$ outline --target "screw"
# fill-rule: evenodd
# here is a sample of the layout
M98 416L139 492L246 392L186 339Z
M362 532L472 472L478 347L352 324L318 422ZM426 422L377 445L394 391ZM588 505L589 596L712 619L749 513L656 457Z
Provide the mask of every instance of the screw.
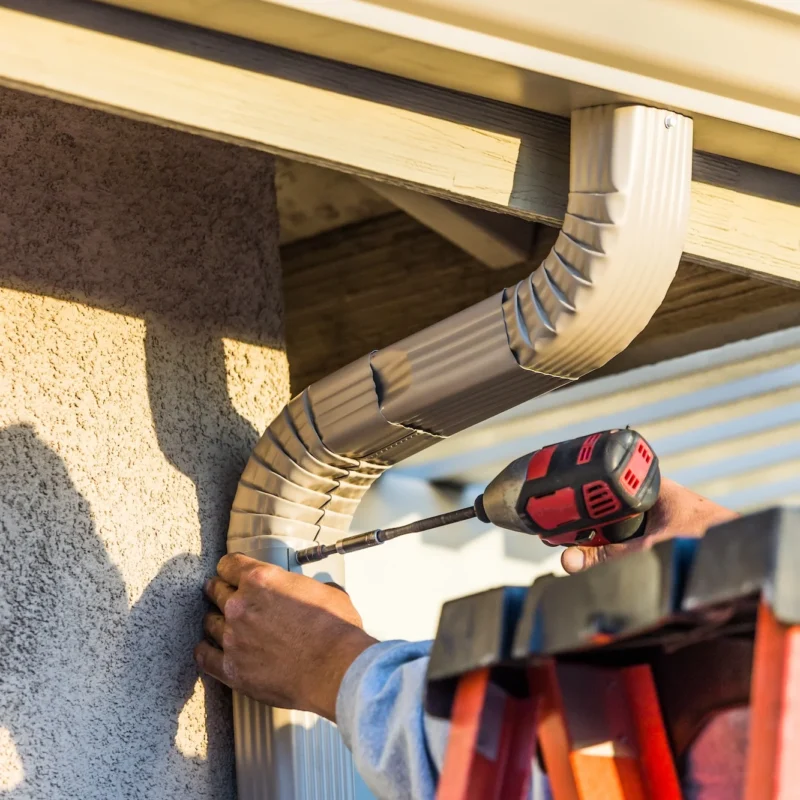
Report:
M670 129L676 125L676 118L673 116L667 116L664 122L665 129Z

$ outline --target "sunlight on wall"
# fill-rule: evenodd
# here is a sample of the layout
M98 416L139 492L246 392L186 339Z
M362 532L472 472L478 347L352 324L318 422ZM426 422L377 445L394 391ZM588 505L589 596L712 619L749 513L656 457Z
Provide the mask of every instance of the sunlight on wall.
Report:
M199 677L196 682L191 695L184 705L178 718L177 729L174 742L179 753L185 757L204 761L207 757L207 736L202 722L205 718L205 694L203 682Z
M24 779L24 769L10 732L5 728L0 727L0 792L8 792L18 787Z
M165 563L187 552L200 554L201 547L196 490L192 481L164 457L149 408L145 322L130 316L76 303L1 288L0 293L0 339L4 346L0 375L11 378L0 409L0 427L31 424L38 438L63 460L71 480L91 509L92 521L110 561L122 574L130 607L134 606Z
M289 377L288 362L283 348L257 345L226 338L222 338L229 400L235 411L252 424L260 436L275 415L274 409L281 406L289 396Z

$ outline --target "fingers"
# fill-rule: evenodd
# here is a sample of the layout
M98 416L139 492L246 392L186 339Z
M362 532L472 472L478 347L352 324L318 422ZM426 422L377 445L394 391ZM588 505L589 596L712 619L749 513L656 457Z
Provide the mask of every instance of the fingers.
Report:
M633 552L647 546L648 542L641 537L630 542L596 547L569 547L564 550L561 556L562 567L569 574L580 572L594 565L623 554Z
M205 592L208 597L224 614L226 605L228 601L235 593L235 589L230 585L219 578L214 577L205 583Z
M566 548L562 554L561 559L562 566L567 573L571 574L583 571L596 564L606 560L609 555L609 551L615 546L595 547L580 547L574 546Z
M214 647L209 643L204 641L200 643L195 647L194 654L195 660L199 668L205 673L215 678L221 682L229 685L224 671L223 662L224 656L222 651Z
M239 587L243 574L255 568L262 568L266 566L264 562L236 553L223 556L218 563L217 570L218 575L226 582L232 586Z
M225 618L220 614L212 612L205 615L204 620L204 630L207 636L215 642L220 648L223 647L223 639L225 624Z
M561 559L561 563L563 568L567 573L572 574L581 571L586 568L587 556L585 548L575 547L568 547L562 552Z
M589 548L569 547L562 553L561 560L564 570L570 574L582 571L598 563L625 553L632 553L652 546L656 543L677 536L701 536L708 527L727 521L738 516L732 512L666 478L662 478L661 489L658 500L649 513L645 536L623 543L601 547Z

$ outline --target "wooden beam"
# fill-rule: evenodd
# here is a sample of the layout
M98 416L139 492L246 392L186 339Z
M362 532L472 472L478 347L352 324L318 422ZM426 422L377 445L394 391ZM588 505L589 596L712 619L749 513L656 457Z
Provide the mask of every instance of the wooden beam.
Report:
M688 3L678 0L655 0L636 8L627 0L599 5L593 0L578 0L580 10L572 3L552 3L545 9L529 11L519 0L511 0L512 11L504 16L513 23L503 37L462 16L467 4L459 1L437 22L429 0L413 8L404 0L408 13L397 13L395 0L239 0L223 3L200 0L104 0L112 4L206 28L454 90L568 118L575 105L594 106L625 99L688 111L695 119L695 145L699 150L792 172L800 172L800 122L797 85L787 67L796 51L796 0L756 0L747 4L714 2ZM624 38L605 51L597 48L599 30L593 17L600 14L604 30ZM699 59L713 66L714 81L701 90L699 73L686 65ZM539 27L555 14L566 21L555 40ZM480 2L480 15L503 16L500 4ZM522 16L527 15L538 31L527 30L527 44L523 44ZM653 22L654 13L669 21L669 34ZM640 30L634 35L628 23L631 13L639 17ZM743 60L735 42L748 41L748 59ZM777 14L767 5L783 3L785 14ZM633 43L633 62L621 53ZM768 44L754 57L756 40ZM722 65L728 60L734 64L731 70Z
M0 84L22 89L304 160L552 225L563 219L568 183L569 123L564 119L203 30L113 7L73 0L7 0L0 9ZM800 285L800 177L724 159L696 155L690 228L686 246L686 258L792 285Z
M529 259L536 233L536 223L509 215L472 207L378 181L370 181L363 179L364 184L403 211L490 268L497 269L509 267Z
M502 270L486 270L480 263L405 214L399 213L335 231L283 248L287 340L293 389L297 390L371 350L385 346L466 307L514 283L536 266L552 244L554 230L542 229L531 262ZM678 356L800 324L800 292L684 262L660 310L630 348L601 371L606 374Z
M385 179L404 186L417 186L442 197L456 197L482 207L507 208L554 223L563 215L568 179L568 121L257 43L207 31L113 7L76 0L7 0L0 8L0 83L255 147L367 177Z
M746 163L695 152L693 162L692 202L687 240L684 256L691 261L800 287L800 175L773 170Z

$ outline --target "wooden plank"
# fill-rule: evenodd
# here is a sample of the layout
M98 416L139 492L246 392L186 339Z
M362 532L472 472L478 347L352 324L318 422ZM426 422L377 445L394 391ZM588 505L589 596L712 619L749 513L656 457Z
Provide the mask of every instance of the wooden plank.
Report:
M551 246L554 230L543 229L529 263L502 270L487 270L483 265L408 216L397 213L283 248L287 338L293 389L299 389L373 349L383 347L460 310L516 282L538 264ZM800 292L684 262L659 312L630 348L602 371L607 374L800 324Z
M71 0L12 0L0 8L0 82L151 121L181 128L362 175L422 187L431 193L468 199L474 205L497 208L512 205L516 211L554 222L562 215L568 178L568 121L466 96L345 65L201 30L116 8Z
M385 346L446 317L504 288L526 271L526 267L491 270L420 223L400 212L282 248L287 341L293 390L297 390L370 351Z
M793 172L800 172L800 117L787 105L789 96L797 97L794 69L788 68L796 51L792 28L799 16L784 18L782 28L774 15L759 14L753 3L690 3L667 0L669 27L679 35L667 44L661 26L652 24L653 13L661 13L649 2L640 17L646 24L635 34L592 0L578 0L586 7L578 12L563 2L532 11L537 26L554 12L568 22L562 30L572 42L543 47L543 32L534 33L532 46L519 40L521 15L527 9L515 0L512 29L503 37L479 32L471 21L460 26L436 21L418 3L414 13L397 13L392 2L355 0L238 0L234 3L211 3L206 0L104 0L115 5L270 44L568 118L576 103L587 107L624 99L685 110L694 116L697 149ZM621 49L614 46L603 57L595 46L597 30L591 17L596 13L636 50L637 70L629 60L619 64ZM699 56L714 67L715 81L699 91L698 75L686 65ZM697 18L716 13L727 31L724 36L708 21L703 29L715 31L710 37L697 34ZM752 58L753 31L758 39L769 42L769 52ZM700 55L696 42L710 40L723 51L721 60L710 49ZM652 59L655 50L646 43L654 35L665 58ZM742 59L737 43L747 38L749 59ZM633 9L629 0L623 0L621 13L626 22ZM483 12L497 13L497 3L481 3ZM721 65L727 58L737 62L732 71ZM797 0L775 0L796 7ZM735 34L729 25L738 25L743 33ZM618 62L614 68L604 59L610 57ZM752 91L757 83L766 91ZM765 74L779 65L770 78Z
M800 273L800 176L695 152L693 163L692 203L685 255L693 261L746 274L756 273L787 285L796 284Z
M8 0L0 9L0 84L23 89L307 161L553 225L563 218L568 186L568 122L564 119L190 27L117 8L72 0ZM800 176L772 172L758 167L738 168L736 163L722 160L693 182L692 214L686 257L793 285L800 285ZM745 185L718 180L737 168Z

